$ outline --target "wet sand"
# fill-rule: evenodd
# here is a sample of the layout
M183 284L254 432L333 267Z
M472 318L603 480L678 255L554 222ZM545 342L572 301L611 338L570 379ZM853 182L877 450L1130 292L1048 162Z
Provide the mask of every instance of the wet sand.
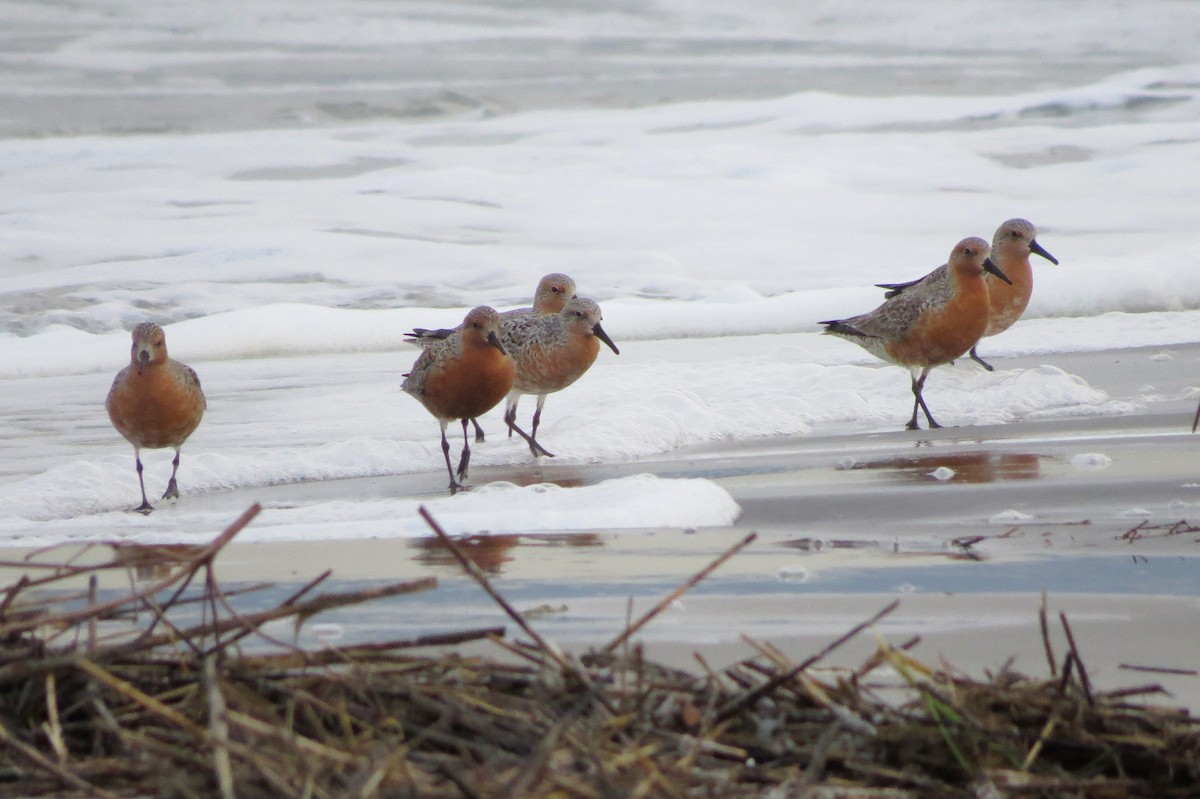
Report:
M943 660L972 675L999 668L1011 657L1022 672L1044 676L1048 669L1037 614L1045 593L1058 662L1066 649L1057 613L1067 613L1092 681L1103 689L1158 683L1172 693L1154 701L1200 709L1200 676L1140 673L1125 666L1195 669L1200 662L1200 640L1193 634L1200 611L1200 530L1179 522L1200 522L1200 437L1189 432L1196 401L1190 398L1200 346L995 360L999 369L1053 362L1117 398L1146 395L1150 384L1163 399L1130 416L1047 419L1010 424L912 432L897 430L717 443L643 460L596 464L557 463L473 469L474 483L501 480L579 485L635 473L710 478L728 489L744 510L735 527L694 530L660 529L478 538L466 547L516 608L540 610L534 623L552 642L577 651L600 645L752 530L758 539L656 619L638 637L656 658L697 670L696 651L716 668L755 652L743 636L771 644L801 660L898 597L901 605L877 630L895 645L920 635L914 654L933 665ZM334 570L328 590L435 575L439 588L315 619L297 638L302 643L319 646L318 634L344 642L398 638L506 623L504 617L434 540L380 540L234 544L218 560L218 573L227 584L275 580L280 587L262 602L285 596L327 568ZM415 475L288 485L209 494L195 500L228 507L231 519L253 501L282 502L333 496L442 496L446 476L432 468ZM875 644L865 633L827 659L828 665L857 665ZM927 399L936 412L936 385Z

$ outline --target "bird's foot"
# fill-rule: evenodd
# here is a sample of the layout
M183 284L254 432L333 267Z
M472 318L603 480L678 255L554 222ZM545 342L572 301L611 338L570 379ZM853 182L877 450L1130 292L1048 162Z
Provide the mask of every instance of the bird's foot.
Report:
M544 448L532 438L529 443L531 452L535 458L540 456L551 457L555 457L555 455Z

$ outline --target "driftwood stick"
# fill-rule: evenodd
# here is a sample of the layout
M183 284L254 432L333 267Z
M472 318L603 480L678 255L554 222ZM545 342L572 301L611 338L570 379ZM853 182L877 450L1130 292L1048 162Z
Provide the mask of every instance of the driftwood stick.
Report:
M41 754L34 748L12 736L3 722L0 720L0 744L9 747L30 763L48 773L67 785L97 799L121 799L117 795L92 785L85 780Z
M333 569L327 569L317 577L312 580L281 603L283 605L291 605L298 601L304 596L333 574Z
M725 721L795 677L855 636L860 632L893 612L900 604L899 599L894 601L871 617L852 628L819 652L787 671L779 674L739 697L726 704L716 715L716 724Z
M191 638L259 626L269 621L295 615L310 616L327 610L377 599L428 590L437 587L437 578L427 577L392 585L352 592L328 594L317 597L304 603L278 607L212 623L205 623L170 634L163 634L147 639L139 639L128 644L115 646L108 651L114 654L124 654L144 650L175 641L177 635Z
M221 688L216 666L216 656L209 656L204 660L202 685L207 693L209 738L213 746L213 768L221 799L236 799L232 766L229 748L229 735L226 703Z
M602 652L611 652L654 618L679 597L690 590L737 553L757 539L757 533L752 532L727 550L707 566L670 593L637 621L630 625L619 635L602 648Z
M1085 695L1085 697L1089 705L1094 705L1095 703L1086 669L1075 642L1072 631L1067 619L1065 612L1060 612L1059 616L1073 656L1080 678L1080 683Z
M204 561L213 557L258 514L262 507L255 503L236 520L220 535L185 564L183 568L134 594L105 603L87 607L77 611L61 614L51 619L41 617L0 624L0 639L16 634L24 633L50 621L60 625L72 626L96 617L102 617L125 606L142 602L147 597L169 588L188 576Z
M438 633L384 642L358 644L344 647L332 647L326 650L316 652L293 650L279 654L265 655L247 655L239 658L239 664L247 669L268 668L283 670L303 666L337 665L362 661L403 662L398 658L411 656L392 655L396 650L422 647L454 645L503 635L504 628L500 626L444 633Z
M1119 669L1160 674L1188 676L1200 676L1200 672L1196 669L1148 666L1122 663L1118 665Z
M420 506L418 512L453 555L463 568L505 612L537 645L539 649L561 667L568 670L573 670L558 649L545 640L509 602L493 587L488 579L474 562L469 559L424 506Z
M78 658L75 665L88 676L153 714L165 720L198 739L205 739L206 730L186 716L139 689L127 681L123 680L89 660L84 658Z
M1048 661L1051 679L1057 676L1057 669L1056 658L1050 638L1048 619L1047 595L1044 590L1042 593L1042 602L1039 611L1039 621L1044 649Z
M596 685L584 669L570 660L556 647L551 644L535 631L525 618L492 586L490 581L478 566L467 557L424 506L420 506L417 511L452 553L464 569L505 612L534 642L543 655L551 659L563 672L573 675L585 688L591 696L609 712L615 715L617 711L610 700Z

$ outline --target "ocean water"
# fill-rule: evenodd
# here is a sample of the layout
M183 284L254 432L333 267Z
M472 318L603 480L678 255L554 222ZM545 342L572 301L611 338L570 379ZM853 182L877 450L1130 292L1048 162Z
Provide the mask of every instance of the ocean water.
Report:
M1033 220L1060 266L1035 259L1037 289L1023 321L979 347L984 356L1047 354L1045 366L985 373L966 363L934 372L929 385L942 423L961 425L1126 411L1172 397L1117 398L1053 365L1053 352L1196 342L1200 324L1200 64L1194 52L1200 5L1188 2L1014 2L999 8L937 0L895 3L537 2L108 2L8 4L0 13L0 543L40 543L70 537L184 538L210 536L222 522L187 498L254 486L443 470L436 422L398 386L418 353L402 341L410 327L454 325L472 305L525 306L540 275L562 270L599 303L621 356L604 351L585 379L548 400L539 438L565 462L589 463L654 455L710 440L894 428L912 408L907 375L846 342L819 336L817 321L867 311L882 299L874 283L915 278L943 262L954 242L1018 215ZM205 421L184 448L179 501L142 520L124 512L138 501L131 448L111 429L102 404L113 375L127 362L130 329L147 319L165 324L171 355L197 368L210 402ZM646 477L564 490L507 485L439 501L452 529L473 530L503 512L502 529L577 528L630 526L727 524L737 513L719 486ZM265 537L416 535L412 526L380 521L411 513L416 497L342 497L264 515ZM482 420L493 435L475 450L473 465L527 463L528 449L501 436L498 411ZM148 494L162 494L171 452L145 452ZM687 514L661 516L670 496Z

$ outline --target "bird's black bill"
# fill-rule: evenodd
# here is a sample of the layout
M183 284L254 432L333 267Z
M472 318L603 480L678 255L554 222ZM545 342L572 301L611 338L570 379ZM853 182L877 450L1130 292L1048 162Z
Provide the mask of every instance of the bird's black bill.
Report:
M1029 247L1032 253L1034 253L1048 260L1057 266L1060 262L1046 250L1035 240L1031 240Z
M495 332L488 332L487 339L488 343L497 348L501 352L507 355L507 351L499 339Z
M1011 285L1012 283L1011 279L1006 276L991 259L989 256L983 263L983 267L986 272L989 272L1005 282Z
M616 354L620 354L618 348L602 328L598 322L593 328L593 333L611 349Z

